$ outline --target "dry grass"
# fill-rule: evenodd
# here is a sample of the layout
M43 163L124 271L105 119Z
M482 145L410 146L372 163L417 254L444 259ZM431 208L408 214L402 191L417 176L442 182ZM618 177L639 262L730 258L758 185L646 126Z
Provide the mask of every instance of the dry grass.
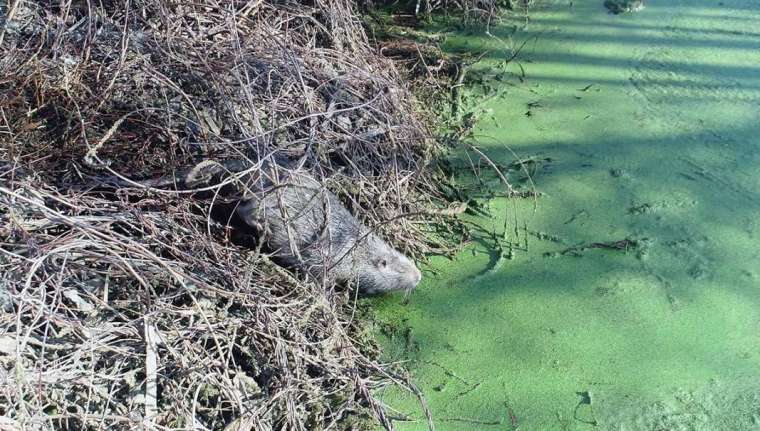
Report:
M386 407L373 396L379 388L395 383L415 391L413 386L377 360L377 349L363 325L351 291L299 278L272 263L258 249L244 247L233 226L211 213L220 190L197 194L139 188L82 187L112 177L142 179L169 176L203 160L287 158L307 168L343 199L348 208L399 248L415 257L449 250L425 232L443 216L437 182L427 165L438 152L393 64L370 47L350 1L281 2L257 0L232 2L151 0L37 2L17 0L0 5L0 208L0 414L0 426L34 429L224 429L235 430L368 428L378 423L391 430Z

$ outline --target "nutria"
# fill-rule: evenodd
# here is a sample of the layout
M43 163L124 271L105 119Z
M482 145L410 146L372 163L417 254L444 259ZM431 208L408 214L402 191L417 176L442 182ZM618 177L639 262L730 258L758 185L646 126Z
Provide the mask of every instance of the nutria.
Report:
M400 290L411 291L421 279L421 274L412 261L392 247L364 225L345 208L337 197L306 172L300 169L287 169L275 164L264 164L262 168L240 178L239 187L243 187L244 195L236 211L245 222L259 232L265 244L276 260L285 266L304 271L319 280L324 280L330 283L354 283L365 295ZM217 162L203 162L187 174L185 182L189 185L198 183L225 168Z

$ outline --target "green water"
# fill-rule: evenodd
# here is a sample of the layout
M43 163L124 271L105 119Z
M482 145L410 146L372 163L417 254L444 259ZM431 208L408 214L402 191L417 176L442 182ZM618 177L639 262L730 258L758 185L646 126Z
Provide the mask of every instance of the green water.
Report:
M378 318L396 333L386 340L386 360L404 361L427 398L438 430L760 430L760 90L760 3L754 0L649 1L642 12L616 16L607 14L600 0L544 1L531 12L531 22L512 36L509 20L490 28L491 37L482 30L447 34L445 49L457 52L491 50L479 68L495 95L484 102L475 131L477 145L496 161L507 164L515 160L507 146L521 157L539 160L532 178L543 195L534 214L531 200L492 200L489 215L473 217L486 230L502 233L506 207L510 218L528 222L528 250L499 266L483 234L453 261L436 258L408 305L396 296L375 301ZM381 396L407 420L394 422L400 430L421 430L427 427L415 398L391 389ZM576 253L559 253L577 245L627 239L639 240L640 248L626 252L593 248ZM496 68L509 49L528 40L518 60L526 75L514 61L502 73ZM481 86L473 83L469 94L482 94Z

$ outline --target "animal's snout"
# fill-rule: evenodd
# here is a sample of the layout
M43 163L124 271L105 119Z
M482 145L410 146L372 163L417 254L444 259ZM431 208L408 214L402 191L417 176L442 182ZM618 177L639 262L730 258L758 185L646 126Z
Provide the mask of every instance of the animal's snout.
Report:
M422 275L421 271L420 270L415 268L414 283L417 284L421 281Z
M412 287L416 287L419 282L421 281L422 275L421 271L415 267L413 267L412 282Z

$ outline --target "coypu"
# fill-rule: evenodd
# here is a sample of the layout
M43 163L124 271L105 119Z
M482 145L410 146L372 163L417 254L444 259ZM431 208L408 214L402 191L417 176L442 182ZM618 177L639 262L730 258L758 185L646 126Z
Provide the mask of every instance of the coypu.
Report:
M362 294L373 294L399 290L411 291L421 279L421 274L412 261L396 250L365 226L346 209L337 197L306 172L296 169L291 170L275 164L264 163L262 167L243 177L243 198L236 211L247 224L259 232L265 244L277 261L285 266L302 270L319 280L338 283L355 283ZM185 183L190 185L205 181L225 169L225 165L210 160L198 165L186 175Z
M632 12L636 12L641 10L645 7L644 0L606 0L603 5L611 12L609 13L618 14Z

